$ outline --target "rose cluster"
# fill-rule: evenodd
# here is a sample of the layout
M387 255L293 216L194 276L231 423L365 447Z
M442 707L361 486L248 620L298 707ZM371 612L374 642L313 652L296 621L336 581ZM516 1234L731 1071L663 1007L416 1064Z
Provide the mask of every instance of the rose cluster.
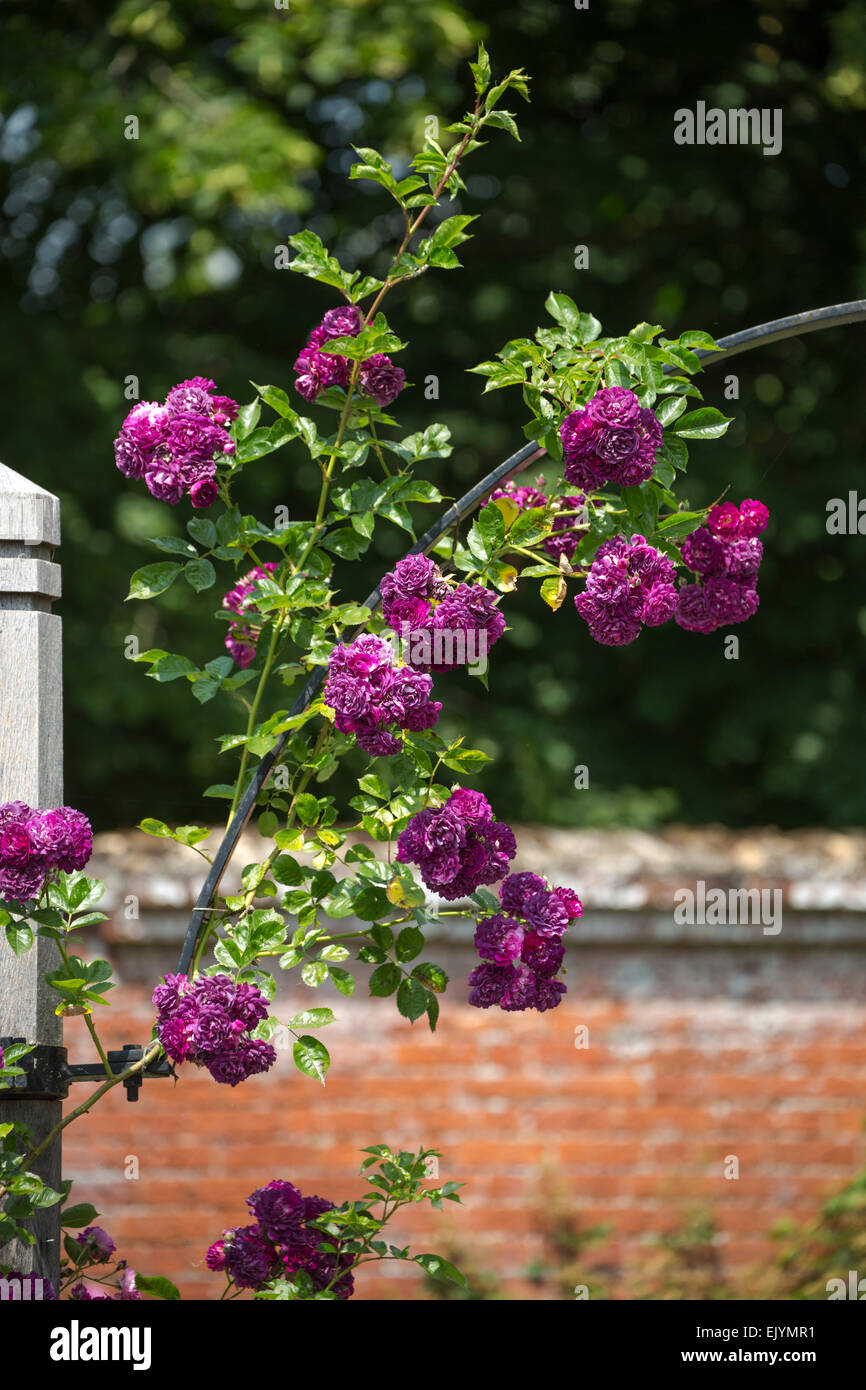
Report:
M238 404L226 396L217 395L213 380L195 377L180 383L170 391L163 406L153 402L140 402L129 412L114 445L117 468L129 479L143 479L152 496L175 505L188 492L193 508L208 508L217 499L216 460L220 455L231 456L235 451L235 445L225 427L237 417Z
M504 911L478 921L474 942L483 963L475 968L469 976L470 992L469 1003L476 1007L487 1008L497 1005L508 1012L535 1009L542 1012L558 1006L567 987L556 978L564 958L563 936L569 924L582 915L582 903L572 890L558 887L549 889L544 879L532 872L509 874L500 887L500 902Z
M418 732L431 728L438 720L442 703L431 700L432 678L406 666L398 666L391 644L383 638L370 634L361 634L350 644L339 643L330 653L328 680L323 693L324 702L335 710L335 726L339 731L356 735L358 746L374 756L383 756L401 750L402 742L395 730Z
M82 1249L75 1267L106 1265L116 1252L116 1245L108 1233L101 1226L91 1226L76 1233L73 1240ZM70 1299L82 1301L140 1301L142 1296L136 1286L136 1271L128 1267L125 1259L116 1263L114 1272L121 1272L121 1278L117 1293L113 1294L96 1290L82 1282L76 1283L70 1290Z
M410 554L399 561L392 572L384 576L380 584L383 618L396 633L410 639L405 642L404 656L414 668L442 672L483 659L505 630L505 620L498 607L496 592L481 585L449 584L442 576L438 566L424 554Z
M588 503L584 494L559 497L558 504L561 510L552 515L552 534L542 542L543 548L552 559L557 562L562 554L570 561L586 531L586 524L577 517L563 513L583 510ZM547 507L549 500L548 496L538 488L529 486L517 487L509 482L505 487L492 492L491 499L505 498L516 504L521 511L533 508Z
M255 601L252 596L258 582L276 571L278 567L277 562L268 562L252 569L223 597L222 607L236 613L243 619L251 610L255 610ZM255 658L260 628L245 620L239 622L231 621L225 642L225 646L235 662L241 669L246 669Z
M208 1249L205 1259L210 1270L223 1271L238 1288L258 1290L270 1280L281 1276L290 1278L299 1271L306 1271L316 1291L321 1292L330 1286L339 1299L348 1299L354 1291L351 1254L338 1255L335 1251L320 1252L319 1246L327 1236L310 1223L335 1207L333 1203L317 1196L305 1197L290 1181L273 1180L246 1199L256 1224L230 1229ZM341 1269L346 1272L334 1282Z
M444 899L453 901L468 896L480 886L495 883L508 872L509 863L516 853L514 833L506 823L493 820L492 808L485 795L469 789L454 788L447 802L435 809L426 808L414 815L398 838L397 861L418 865L424 885Z
M768 509L759 501L747 498L740 506L727 502L714 506L707 515L706 523L685 537L681 551L683 563L699 578L679 590L674 617L678 625L689 631L709 633L721 626L747 621L758 609L757 579L763 552L762 542L757 538L765 529L769 519Z
M624 487L637 486L651 477L663 434L662 426L651 409L641 407L636 393L626 388L615 386L600 389L584 407L580 407L566 416L560 428L565 463L564 476L571 483L585 489L596 489L611 481Z
M344 306L326 312L320 325L311 332L309 340L293 365L296 373L295 388L304 399L311 402L330 386L348 387L351 373L351 361L341 355L321 351L323 344L336 338L357 336L363 325L363 316L357 306ZM361 361L357 383L358 388L382 407L391 404L401 392L405 383L405 372L394 364L388 355L379 353Z
M252 1037L251 1033L268 1012L268 1002L258 988L246 982L235 984L227 975L200 976L193 984L184 974L168 974L153 992L153 1002L157 1010L157 1034L168 1057L178 1063L189 1061L206 1068L216 1082L233 1086L253 1075L267 1071L276 1061L276 1050L266 1041Z
M0 804L0 898L18 901L32 900L38 896L51 870L58 869L68 872L83 869L92 854L92 833L90 823L84 814L69 807L39 811L20 801Z
M627 541L621 535L603 542L596 552L584 591L575 598L575 607L588 624L591 636L599 643L615 646L626 645L637 638L643 625L656 627L673 617L677 604L677 592L674 586L674 566L670 559L636 535Z

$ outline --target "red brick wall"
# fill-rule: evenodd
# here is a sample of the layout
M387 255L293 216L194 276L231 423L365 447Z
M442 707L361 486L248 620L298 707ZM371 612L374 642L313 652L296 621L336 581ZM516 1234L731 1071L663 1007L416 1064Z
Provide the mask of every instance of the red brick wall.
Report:
M574 946L570 953L567 1002L549 1014L510 1015L469 1009L462 982L471 963L469 949L451 946L444 962L454 978L435 1037L421 1022L410 1028L388 1000L336 1000L340 1022L326 1030L333 1068L325 1089L297 1074L286 1051L272 1073L231 1090L186 1067L181 1082L146 1082L137 1106L115 1093L67 1131L64 1171L76 1180L74 1199L94 1201L123 1255L144 1272L168 1274L188 1297L217 1298L222 1279L203 1268L204 1251L225 1226L245 1223L244 1197L276 1175L338 1201L360 1193L358 1149L373 1142L442 1149L441 1178L466 1181L465 1208L405 1214L397 1239L431 1250L452 1230L475 1264L498 1272L510 1293L526 1294L525 1269L542 1249L534 1210L544 1165L561 1177L575 1213L613 1229L596 1256L619 1293L644 1257L646 1236L672 1229L696 1202L713 1209L719 1229L718 1251L727 1273L768 1262L768 1229L783 1215L805 1221L864 1161L863 1115L866 1098L866 1021L861 950L854 944L832 946L828 929L826 949L784 950L775 939L744 947ZM112 1046L147 1038L152 1020L146 986L129 982L115 992L104 1033ZM417 1297L423 1292L420 1271L389 1265L404 1277L361 1276L359 1296ZM277 1007L283 1017L312 1002L335 1003L300 986ZM84 1029L73 1020L66 1028L70 1059L88 1054ZM727 1155L739 1158L739 1180L725 1180L722 1168ZM589 1026L589 1049L574 1048L574 1029ZM139 1178L123 1177L128 1155L138 1156Z

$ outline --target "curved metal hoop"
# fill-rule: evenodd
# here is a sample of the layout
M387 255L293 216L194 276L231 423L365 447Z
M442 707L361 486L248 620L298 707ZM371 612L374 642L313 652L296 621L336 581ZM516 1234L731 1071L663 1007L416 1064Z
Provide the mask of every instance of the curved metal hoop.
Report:
M715 365L745 351L822 329L866 321L866 299L807 311L768 322L719 339L719 350L701 349L696 354L708 366ZM178 973L186 973L192 961L201 930L230 858L263 788L289 737L287 731L259 764L225 833L191 915L178 966ZM489 492L546 454L545 448L537 442L530 442L496 467L461 498L433 525L407 553L427 552L442 534L470 514ZM320 667L310 678L291 708L289 718L302 713L317 693L325 679L326 667ZM380 596L378 586L363 603L373 611L379 604Z

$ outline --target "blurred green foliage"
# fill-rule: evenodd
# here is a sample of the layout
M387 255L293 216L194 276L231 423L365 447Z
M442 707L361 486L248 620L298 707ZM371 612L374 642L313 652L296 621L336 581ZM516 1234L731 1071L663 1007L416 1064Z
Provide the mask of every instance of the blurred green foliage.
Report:
M223 626L206 622L214 598L172 591L157 603L122 605L129 571L158 557L144 540L184 521L115 473L110 442L126 410L124 379L137 376L143 398L159 398L180 377L211 374L223 392L248 400L250 379L284 384L309 328L333 302L322 289L274 268L274 248L307 222L345 261L375 273L397 229L385 194L346 180L352 143L377 146L398 163L421 139L426 118L453 119L466 97L465 59L483 35L499 72L524 64L533 76L533 105L522 114L523 143L493 142L476 156L458 211L483 212L461 274L404 288L390 311L396 331L411 340L401 418L409 429L444 419L458 446L432 480L455 495L522 442L520 399L482 390L466 369L541 322L547 290L565 290L615 334L639 319L724 334L773 317L866 294L866 242L857 213L864 158L860 129L866 98L866 3L774 0L684 8L670 0L613 0L582 12L555 0L292 0L288 10L242 1L55 5L48 10L7 2L0 70L0 159L6 184L0 220L3 409L0 458L63 498L67 796L105 828L155 814L174 822L201 817L200 789L224 776L212 740L234 720L222 697L203 709L180 684L156 687L124 655L125 636L205 661L219 652ZM511 631L495 651L488 698L469 679L437 680L446 737L460 731L496 757L482 784L504 816L566 824L699 822L858 823L866 762L861 684L866 666L866 537L826 534L826 502L860 486L864 408L859 376L863 328L844 328L759 351L729 364L739 379L739 401L725 401L721 369L702 382L707 401L737 416L724 442L694 448L687 485L690 503L758 495L771 507L758 617L740 631L740 659L725 660L723 633L701 638L668 625L620 651L595 647L569 604L554 616L530 590L506 603ZM673 111L696 103L782 108L784 147L775 159L755 148L675 146ZM318 477L286 449L246 475L248 510L308 515ZM358 567L357 598L402 551L397 531ZM573 788L577 764L589 765L589 791ZM574 269L574 246L587 245L589 269ZM438 377L439 401L425 400L423 382Z

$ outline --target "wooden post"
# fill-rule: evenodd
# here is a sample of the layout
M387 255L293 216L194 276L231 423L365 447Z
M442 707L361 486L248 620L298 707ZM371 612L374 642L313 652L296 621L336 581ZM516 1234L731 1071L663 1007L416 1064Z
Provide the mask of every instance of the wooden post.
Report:
M57 498L0 463L0 801L21 800L39 809L53 808L63 803L62 684L61 618L51 612L52 601L60 596L60 566L51 561L52 549L60 543L60 504ZM29 1043L62 1045L62 1021L54 1014L56 999L43 977L60 963L55 943L38 936L29 952L16 958L5 939L0 939L0 1036L21 1036ZM32 1272L58 1283L60 1256L60 1209L58 1205L41 1210L29 1225L37 1240L33 1246L13 1241L0 1248L0 1261L23 1273ZM61 1101L17 1098L8 1090L0 1092L0 1122L23 1121L38 1143L61 1118ZM52 1188L60 1187L61 1145L59 1138L33 1167Z

